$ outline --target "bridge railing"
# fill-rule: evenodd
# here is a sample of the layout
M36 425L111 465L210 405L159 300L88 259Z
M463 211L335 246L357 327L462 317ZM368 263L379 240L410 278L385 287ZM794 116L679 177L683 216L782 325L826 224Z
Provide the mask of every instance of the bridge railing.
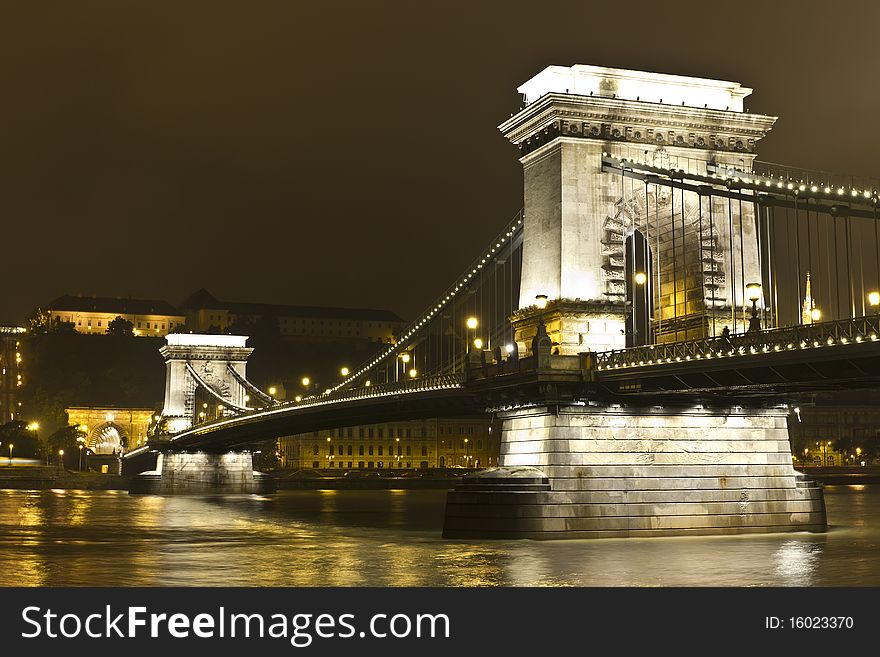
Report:
M880 341L880 314L863 317L734 334L723 336L661 344L647 345L596 353L596 370L625 369L689 361L804 349L811 349L830 346Z
M464 381L465 375L460 373L424 377L393 383L373 385L347 389L330 394L318 395L304 399L298 402L286 402L271 407L272 409L285 408L296 408L330 404L346 401L404 394L433 390L459 388ZM240 415L238 417L265 412L266 408L259 408Z

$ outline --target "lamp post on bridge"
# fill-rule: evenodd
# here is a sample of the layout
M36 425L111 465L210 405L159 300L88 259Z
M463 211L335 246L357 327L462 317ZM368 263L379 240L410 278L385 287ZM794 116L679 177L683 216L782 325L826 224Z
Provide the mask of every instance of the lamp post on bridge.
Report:
M747 332L760 332L762 329L760 320L757 309L757 302L761 297L762 287L760 283L750 283L746 285L747 297L752 303L751 315Z

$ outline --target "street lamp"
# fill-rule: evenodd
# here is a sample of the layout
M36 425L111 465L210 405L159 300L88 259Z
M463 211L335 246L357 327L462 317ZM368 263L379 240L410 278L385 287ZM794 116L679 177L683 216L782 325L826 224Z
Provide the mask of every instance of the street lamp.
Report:
M59 449L58 451L59 461L59 465L63 465L63 461L64 451L63 449Z
M13 454L14 444L10 443L9 446L9 459L10 465L12 462L12 458Z
M270 386L267 391L270 396L274 396L277 392L277 390L275 386ZM308 384L303 384L306 385Z
M810 311L811 322L817 322L821 320L822 314L821 310L817 307L813 307Z
M880 306L880 292L876 291L871 291L868 295L868 301L870 306L875 307Z
M82 469L82 456L83 444L80 443L78 446L79 450L79 456L78 469L81 473Z
M643 285L647 282L647 277L646 273L642 272L636 272L634 278L636 285Z
M348 376L350 371L348 367L342 367L340 371L340 372L343 377L347 377Z
M310 384L311 382L310 377L306 376L301 379L301 382L302 386L307 388Z
M483 340L480 338L475 338L473 342L475 349L480 350L482 350L483 346Z
M760 283L750 283L746 285L746 291L747 297L752 303L751 316L749 322L748 332L757 332L762 330L757 310L757 301L761 298L762 287Z
M409 353L405 352L399 355L399 357L401 362L404 366L409 363L411 359ZM395 381L397 382L399 381L400 367L396 362L395 369Z
M470 457L469 456L469 438L465 438L464 441L466 450L465 463L465 467L469 466Z
M410 378L416 378L418 372L416 368L411 368L408 373L409 373Z
M476 329L478 326L478 321L476 317L469 317L466 321L466 325L468 329Z

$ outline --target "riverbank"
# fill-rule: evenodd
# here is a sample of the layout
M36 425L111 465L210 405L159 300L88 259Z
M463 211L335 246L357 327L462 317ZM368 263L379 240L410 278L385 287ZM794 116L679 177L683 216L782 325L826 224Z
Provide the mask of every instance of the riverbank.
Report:
M88 472L69 471L55 466L20 466L8 467L2 466L0 470L0 489L37 490L59 489L80 490L128 490L130 480L129 476Z
M278 490L384 490L395 489L418 490L448 490L454 488L460 477L358 477L354 478L340 477L294 478L285 478L281 477L276 479Z
M856 466L848 467L800 467L796 469L807 477L825 485L844 485L867 484L880 484L880 466L873 465L861 467Z

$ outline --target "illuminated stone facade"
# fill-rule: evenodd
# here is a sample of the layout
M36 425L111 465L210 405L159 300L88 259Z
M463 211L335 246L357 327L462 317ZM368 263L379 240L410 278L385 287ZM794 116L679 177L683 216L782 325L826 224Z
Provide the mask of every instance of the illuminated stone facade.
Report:
M209 401L198 403L197 390L210 400L210 408L222 416L248 409L248 393L242 382L246 381L246 362L253 349L246 346L247 336L236 335L171 334L166 337L167 344L159 350L166 363L166 381L162 421L166 424L165 431L175 433L190 428L194 422L204 419L200 414L203 405L209 409Z
M401 469L406 470L457 467L489 467L498 465L499 451L498 435L494 435L487 419L430 419L425 420L368 425L312 432L281 438L279 444L282 467L301 469Z
M69 424L79 427L86 434L85 445L95 454L119 454L146 444L148 429L154 421L154 410L145 408L88 407L71 407L66 409Z
M543 322L549 335L535 341L537 366L550 370L551 346L557 358L629 346L627 309L639 284L653 307L651 331L659 342L705 337L727 326L736 333L746 327L745 283L761 283L755 216L748 202L737 208L736 224L725 200L680 193L603 171L604 162L632 160L665 172L673 168L707 176L713 167L751 169L757 143L774 124L775 117L745 113L742 100L752 91L736 83L587 66L550 67L520 86L527 106L499 127L506 137L519 147L525 182L525 213L520 304L512 319L521 354L531 352L532 340ZM502 422L501 467L466 477L448 496L444 536L452 538L570 538L743 533L826 530L827 522L822 490L794 470L787 426L788 408L767 408L758 400L751 407L692 404L613 403L596 399L503 406L495 411ZM679 228L678 269L671 267L673 219ZM545 383L538 394L558 400L555 383ZM635 244L641 239L643 257L640 270Z
M824 531L827 526L822 488L811 485L793 468L788 437L786 409L620 407L613 403L524 409L500 413L503 421L501 460L503 468L450 493L444 535L452 538L469 537L572 538L743 533L787 531Z
M725 199L702 200L694 193L675 193L602 172L603 154L640 161L663 169L676 168L706 175L710 167L749 169L756 155L755 145L775 123L775 117L743 112L743 98L752 92L737 83L579 65L570 67L549 67L520 87L528 105L498 128L519 148L524 171L525 216L519 309L513 319L521 353L528 353L537 322L544 316L552 341L562 355L626 347L626 300L637 293L631 280L633 262L626 244L636 235L649 243L649 293L654 311L652 328L661 342L701 337L728 325L734 332L745 329L748 307L742 282L761 282L752 205L739 206L731 237ZM681 263L675 272L671 263L673 222L684 222L687 241L676 246ZM708 261L701 249L697 218L701 217L703 247L712 250ZM546 310L536 306L536 297L548 297Z
M116 317L120 317L132 323L134 334L140 336L162 337L181 328L185 321L185 316L167 302L159 300L129 299L101 297L86 297L66 295L50 302L48 310L54 320L71 323L76 331L85 334L105 334L109 325Z

